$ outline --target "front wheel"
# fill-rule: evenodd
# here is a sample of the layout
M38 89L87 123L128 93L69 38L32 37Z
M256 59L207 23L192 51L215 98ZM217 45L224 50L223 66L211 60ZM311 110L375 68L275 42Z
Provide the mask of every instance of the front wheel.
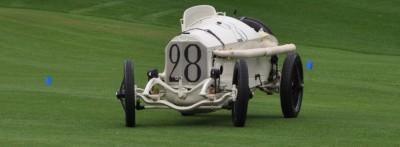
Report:
M134 75L133 64L131 60L126 60L124 64L124 76L122 81L121 86L117 94L117 98L120 99L122 105L125 113L125 118L127 128L128 127L135 127L136 124L135 119L135 88Z
M248 77L248 68L246 62L243 60L239 60L239 61L235 63L234 70L233 81L233 85L235 85L237 89L237 95L236 99L233 104L232 111L232 119L234 126L239 127L243 127L245 124L247 113L248 102L250 97L250 93Z
M280 91L281 107L283 114L285 118L293 118L297 117L300 111L302 102L304 82L303 78L303 74L302 63L299 54L295 53L289 53L287 57L284 62L282 72L282 77L280 87Z

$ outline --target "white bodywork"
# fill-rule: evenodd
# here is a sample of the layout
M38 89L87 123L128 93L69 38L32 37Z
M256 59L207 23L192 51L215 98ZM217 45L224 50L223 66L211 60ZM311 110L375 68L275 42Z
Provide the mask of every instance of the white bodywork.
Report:
M144 89L136 88L137 97L142 99L146 103L145 108L160 108L169 107L181 111L192 111L196 109L207 109L212 110L222 108L228 104L228 102L235 101L237 91L235 85L232 85L233 69L235 62L239 59L245 59L248 67L249 81L249 87L254 91L256 87L265 84L269 84L267 80L271 70L270 56L294 51L296 48L294 44L290 44L278 46L278 41L274 36L263 31L262 29L258 32L238 19L226 16L225 13L217 13L214 7L206 5L202 5L192 7L186 10L181 21L182 33L171 40L165 49L165 68L158 78L153 78L149 81ZM210 87L215 81L210 76L211 69L216 68L220 69L222 65L223 71L220 79L221 91L217 93L210 92Z

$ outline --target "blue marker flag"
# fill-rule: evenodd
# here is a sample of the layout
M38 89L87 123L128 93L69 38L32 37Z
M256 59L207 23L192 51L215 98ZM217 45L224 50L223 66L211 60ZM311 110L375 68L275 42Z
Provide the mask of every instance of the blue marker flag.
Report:
M45 82L46 86L51 86L53 82L53 78L52 77L48 75L48 76L45 77Z
M314 64L312 60L308 60L306 66L308 71L309 69L309 71L313 70L313 64Z

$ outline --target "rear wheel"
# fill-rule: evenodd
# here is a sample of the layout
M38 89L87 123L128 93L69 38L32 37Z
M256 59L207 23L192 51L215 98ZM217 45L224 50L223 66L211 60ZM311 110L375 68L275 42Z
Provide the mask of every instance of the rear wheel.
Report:
M125 114L126 126L129 127L135 127L136 124L135 119L135 91L134 74L133 65L132 61L128 60L126 60L124 66L124 77L122 87L124 98L121 99L122 102L124 106Z
M304 82L303 79L303 74L302 63L300 57L297 53L289 53L287 57L284 62L282 72L282 77L280 87L280 91L281 107L283 114L285 118L293 118L297 117L300 111L302 102Z
M234 71L233 80L233 84L236 85L237 91L237 95L236 99L233 103L232 112L232 119L234 126L238 127L242 127L246 124L245 123L247 115L247 108L250 95L249 83L248 78L248 68L246 63L244 60L240 60L235 64Z
M274 34L270 28L265 24L258 20L252 18L246 17L241 17L240 20L244 23L251 27L256 31L258 32L261 29L263 29L263 31L268 33L272 35L274 35Z

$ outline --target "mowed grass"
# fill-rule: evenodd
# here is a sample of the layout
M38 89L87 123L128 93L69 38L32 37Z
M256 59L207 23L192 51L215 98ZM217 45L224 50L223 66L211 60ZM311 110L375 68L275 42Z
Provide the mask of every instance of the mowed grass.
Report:
M25 0L11 1L0 1L0 50L0 142L1 146L127 146L285 146L400 146L400 128L400 89L400 57L399 42L396 37L400 35L398 2L392 1L366 3L341 1L304 1L292 4L288 1L272 2L230 2L226 1L210 2L191 1L183 3L157 0L154 5L143 1L41 1L43 2ZM122 63L124 59L131 58L135 60L136 78L140 87L146 83L145 71L151 68L163 69L164 57L164 47L171 38L179 33L178 19L185 8L197 3L210 3L225 11L238 9L240 14L257 17L267 21L282 43L293 42L297 44L305 64L307 60L314 60L314 70L305 72L306 87L301 115L295 119L284 119L280 113L279 95L267 96L259 91L251 101L248 113L248 120L245 128L234 128L231 123L230 111L222 110L214 113L185 117L172 110L146 110L137 112L137 128L125 128L122 108L114 95L122 77ZM48 74L54 78L54 84L50 87L45 86L44 79Z

